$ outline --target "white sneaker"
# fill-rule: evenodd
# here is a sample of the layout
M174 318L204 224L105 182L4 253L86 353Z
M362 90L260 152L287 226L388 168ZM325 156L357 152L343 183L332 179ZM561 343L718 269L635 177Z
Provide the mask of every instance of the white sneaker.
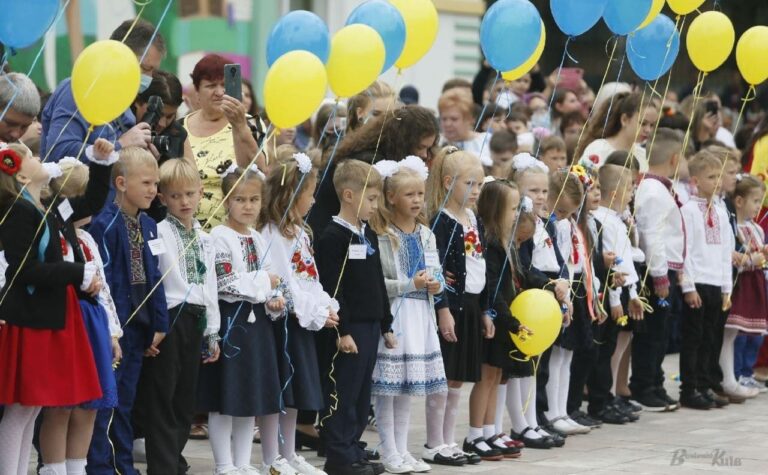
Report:
M399 454L393 454L383 460L383 464L386 471L393 474L404 474L412 472L414 470L412 466L406 463L403 459Z
M736 385L724 384L723 387L723 392L728 396L732 396L744 398L754 398L759 394L759 390L755 388L750 388L737 383Z
M410 453L406 452L406 453L402 455L404 462L411 466L414 473L420 473L427 472L431 470L431 466L424 461L415 459Z
M133 457L133 461L137 463L146 463L146 459L145 438L135 439L133 442L133 449L132 453Z
M234 468L230 468L222 470L214 469L213 474L214 475L241 475L242 472L236 468L232 467Z
M262 464L262 475L296 475L297 473L291 465L289 465L288 461L282 457L278 456L271 465Z
M567 435L571 435L583 433L581 430L568 422L567 419L558 418L557 420L551 421L551 423L555 430L562 433Z
M592 428L591 427L582 425L576 422L569 417L566 417L564 420L576 429L578 434L586 434L590 432Z
M242 467L239 467L237 472L235 472L239 475L261 475L261 472L257 468L250 465Z
M298 473L304 475L328 475L324 471L320 469L315 467L309 463L300 455L296 454L292 460L288 461L288 464Z
M768 391L768 387L763 383L757 381L751 376L749 377L741 376L738 381L740 385L744 386L744 387L757 389L760 393L764 393Z

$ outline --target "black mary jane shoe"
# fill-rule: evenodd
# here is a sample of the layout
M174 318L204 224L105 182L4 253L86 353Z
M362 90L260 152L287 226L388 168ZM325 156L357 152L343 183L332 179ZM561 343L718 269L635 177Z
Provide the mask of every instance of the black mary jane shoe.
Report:
M538 434L536 430L529 427L526 427L521 434L511 433L510 437L514 439L520 440L524 443L526 448L539 449L550 449L556 446L554 440L551 436L549 437L540 436L539 438L531 438L526 435L529 431Z
M498 461L503 460L504 456L500 449L495 448L488 443L483 437L480 437L471 441L464 439L462 451L466 453L473 453L478 455L483 461ZM479 446L483 443L489 447L487 450Z

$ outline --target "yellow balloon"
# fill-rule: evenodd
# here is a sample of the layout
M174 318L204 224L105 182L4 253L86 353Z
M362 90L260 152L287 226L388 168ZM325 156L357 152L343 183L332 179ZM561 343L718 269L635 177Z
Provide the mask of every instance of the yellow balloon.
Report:
M711 72L723 64L730 54L734 46L735 40L735 31L729 18L721 12L709 11L698 16L690 25L686 39L688 53L693 65L703 72Z
M71 86L74 99L78 109L87 122L94 126L106 124L123 114L135 100L140 84L140 66L135 53L123 43L113 40L104 40L93 43L83 50L74 63L71 79Z
M704 3L704 0L666 0L672 10L676 13L680 15L685 15L695 10Z
M553 344L561 330L563 314L560 305L551 293L540 289L529 289L518 295L510 306L510 313L532 331L534 335L528 335L524 339L510 332L510 336L516 347L525 355L531 357L541 354Z
M362 24L352 24L341 29L333 37L328 61L326 66L329 86L337 97L351 97L363 91L374 82L381 72L385 59L385 45L380 35L370 26Z
M638 26L638 30L643 28L652 22L656 18L663 8L665 1L663 0L653 0L651 8L648 15L644 21Z
M533 53L523 64L512 70L508 71L502 73L502 78L507 81L512 81L518 79L526 74L537 64L543 52L546 41L546 35L545 26L542 20L541 25L541 33L539 42Z
M401 70L416 64L431 48L436 38L438 30L438 14L431 0L389 0L403 16L406 27L406 40L402 53L394 64Z
M765 58L768 58L768 26L754 26L743 33L736 46L736 55L737 65L742 75L749 85L756 85L761 83L768 79L768 63Z
M288 128L293 127L303 122L310 117L320 104L325 96L327 84L327 75L323 64L314 54L301 50L296 50L287 53L276 60L268 71L265 79L264 90L265 106L270 122L279 128Z

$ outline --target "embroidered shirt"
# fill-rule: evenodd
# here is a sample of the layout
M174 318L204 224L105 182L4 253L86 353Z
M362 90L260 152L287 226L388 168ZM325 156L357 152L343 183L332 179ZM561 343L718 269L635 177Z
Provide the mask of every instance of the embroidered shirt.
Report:
M129 215L121 210L122 215L128 232L130 260L131 280L131 285L142 285L146 283L146 276L143 258L143 240L139 221L137 217Z
M727 213L724 207L698 197L692 197L681 209L688 235L682 288L684 293L695 291L695 284L703 284L721 287L722 293L730 293L732 288L732 277L731 252L735 247L734 237L728 219Z

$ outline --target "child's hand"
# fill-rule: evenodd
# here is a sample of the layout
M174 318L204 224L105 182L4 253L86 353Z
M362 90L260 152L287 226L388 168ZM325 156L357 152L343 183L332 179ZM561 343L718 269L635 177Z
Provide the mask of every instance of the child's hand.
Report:
M273 274L269 274L270 282L272 290L273 289L277 288L281 281L281 278L278 276Z
M443 308L438 311L438 325L440 333L444 339L448 342L454 343L458 341L455 332L455 322L453 316L447 308Z
M450 272L446 271L445 271L444 275L447 285L452 286L456 283L455 276L455 275Z
M526 336L530 336L534 335L534 333L531 329L526 326L520 323L518 331L518 335L528 337Z
M723 293L722 296L723 303L722 306L722 310L724 311L728 311L730 310L732 306L731 295L730 293Z
M274 312L279 312L284 310L285 306L285 301L283 297L276 297L271 299L266 303L266 307L269 311Z
M103 286L102 282L98 274L94 275L90 285L85 291L85 293L92 297L97 297Z
M644 310L642 302L637 298L629 300L628 311L629 317L635 320L642 320L644 317Z
M439 293L441 285L440 282L435 279L430 277L427 281L426 287L429 294L432 295Z
M334 328L338 326L339 322L339 318L338 314L329 308L329 316L325 324L325 328Z
M610 308L611 318L615 321L617 321L624 316L624 312L622 307L623 306L619 305L617 306L613 306Z
M756 268L761 268L765 265L766 259L762 252L755 252L750 255L750 257L752 265Z
M122 359L122 351L117 337L113 337L111 341L112 351L112 364L115 365Z
M358 354L358 349L354 340L351 335L346 335L339 338L337 344L338 349L343 353L350 354Z
M693 291L684 294L684 300L687 305L692 308L697 309L701 307L702 303L701 298L697 291Z
M492 319L487 314L483 314L482 318L483 328L483 334L485 339L493 339L495 334L495 326Z
M742 267L746 265L748 260L747 254L740 253L733 250L732 255L732 265L735 267Z
M604 251L603 253L603 257L604 263L606 268L612 268L616 260L616 256L615 252L611 251Z
M153 357L157 356L160 352L158 348L159 344L162 342L166 335L165 333L159 332L155 332L153 338L152 342L149 348L145 350L144 355L146 357Z
M215 362L219 359L220 353L220 349L218 341L214 341L209 347L209 352L210 356L203 360L203 364L206 364Z
M628 275L627 273L619 272L615 272L611 274L612 278L612 283L611 288L618 288L623 287L626 283L626 279Z
M385 347L389 349L393 349L397 347L397 340L393 332L388 332L383 335L384 341L385 343Z
M559 302L564 302L567 300L570 289L568 282L563 279L561 279L556 282L554 289L556 298Z
M420 270L422 271L417 272L413 279L414 287L419 290L427 286L428 277L425 270Z
M109 141L102 138L98 138L94 143L93 148L94 158L97 160L104 161L108 160L110 155L114 150L114 145Z

